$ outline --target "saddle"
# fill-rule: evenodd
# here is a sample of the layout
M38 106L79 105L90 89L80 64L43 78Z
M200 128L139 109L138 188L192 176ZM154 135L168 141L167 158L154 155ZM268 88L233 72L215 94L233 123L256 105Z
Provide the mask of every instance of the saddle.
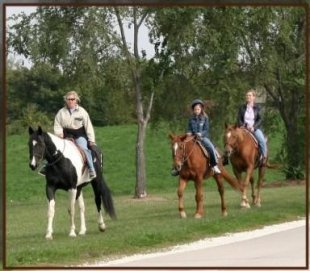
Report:
M255 144L255 148L258 148L259 152L259 153L256 158L255 164L255 168L259 166L260 165L262 161L261 160L261 151L258 146L258 142L253 133L245 128L243 127L240 128L243 129L246 133L250 135ZM264 137L264 139L267 143L267 139L269 138Z
M243 127L240 128L244 130L242 131L245 131L249 136L250 134L250 136L254 142L255 143L255 147L258 148L258 142L253 133L251 132L247 129Z
M84 167L87 163L87 160L86 155L82 148L77 144L76 143L74 139L75 138L69 137L66 138L66 139L72 142L78 150L80 153ZM83 170L84 172L84 168L83 166Z
M198 144L203 152L203 154L204 154L206 158L210 158L209 152L207 150L201 142L202 141L197 141ZM217 158L221 158L221 156L217 149L215 147L215 151Z
M102 169L103 165L103 162L102 153L100 149L97 145L92 145L94 146L88 146L88 147L91 152L92 158L94 163L95 163L97 158L100 160L100 165ZM75 145L79 152L80 153L83 164L82 170L82 174L84 173L88 165L87 164L87 158L85 153L83 149L75 142L74 138L69 137L65 139L67 139L69 140Z

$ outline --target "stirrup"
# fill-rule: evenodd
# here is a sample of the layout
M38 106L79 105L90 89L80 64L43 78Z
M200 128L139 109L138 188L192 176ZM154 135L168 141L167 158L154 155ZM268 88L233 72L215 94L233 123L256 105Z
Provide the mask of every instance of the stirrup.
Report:
M38 174L44 177L46 176L46 165L44 165L38 170Z
M175 170L177 169L172 169L171 171L171 175L174 176L178 176L179 175L179 171Z

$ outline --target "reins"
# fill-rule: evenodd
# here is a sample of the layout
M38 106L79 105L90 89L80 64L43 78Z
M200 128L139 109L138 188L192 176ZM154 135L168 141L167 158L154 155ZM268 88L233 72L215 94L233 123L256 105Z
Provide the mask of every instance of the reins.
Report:
M181 167L183 166L186 161L187 161L194 150L194 145L196 144L197 140L196 136L195 138L191 138L181 143L185 144L184 145L184 149L182 157L183 158L182 160ZM191 141L194 140L193 146L192 147L190 151L187 156L185 156L186 152L186 143L190 141Z
M64 156L60 155L59 156L55 161L51 162L52 163L47 162L46 166L51 166L55 164L60 161L60 159ZM46 146L46 143L45 146L45 150L49 156L53 157L58 154L58 151L60 150L56 150L56 153L52 155L51 155ZM65 139L63 139L63 151L60 153L62 154L64 153L66 144Z
M240 135L238 135L238 139L236 143L235 141L235 144L230 144L227 142L226 141L224 147L226 150L226 146L230 146L232 149L231 155L234 152L239 150L240 144L245 138L246 137L250 138L250 139L254 140L255 139L251 138L250 132L251 134L251 132L242 127L240 128L238 129L240 129L242 134ZM237 131L236 132L237 134Z

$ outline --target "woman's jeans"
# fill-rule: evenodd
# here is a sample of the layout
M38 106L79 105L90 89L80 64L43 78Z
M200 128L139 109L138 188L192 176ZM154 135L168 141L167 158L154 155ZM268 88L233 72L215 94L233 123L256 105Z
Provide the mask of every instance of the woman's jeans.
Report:
M205 137L203 137L201 138L201 142L202 142L204 146L207 150L210 156L210 163L211 167L215 167L213 166L217 165L218 160L216 154L215 148L213 144L212 143L209 138Z
M75 140L76 144L78 144L83 150L86 156L89 169L95 171L94 168L93 161L92 157L91 152L88 148L87 144L87 140L83 137L80 137Z
M260 129L256 129L254 132L255 138L257 139L259 147L260 150L262 155L265 157L267 157L267 148L265 139L263 134L261 130Z

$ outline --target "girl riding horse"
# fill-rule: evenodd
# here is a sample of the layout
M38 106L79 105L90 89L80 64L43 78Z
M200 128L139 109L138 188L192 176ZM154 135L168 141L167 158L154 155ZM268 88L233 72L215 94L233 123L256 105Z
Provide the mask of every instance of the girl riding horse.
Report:
M214 146L209 138L209 120L207 115L204 110L204 105L203 101L199 99L194 99L191 105L191 108L193 113L188 122L187 136L189 137L195 135L201 142L208 152L210 156L210 164L215 174L220 174L221 172L218 166L218 161L216 153ZM174 168L171 173L174 177L178 175L178 171Z

